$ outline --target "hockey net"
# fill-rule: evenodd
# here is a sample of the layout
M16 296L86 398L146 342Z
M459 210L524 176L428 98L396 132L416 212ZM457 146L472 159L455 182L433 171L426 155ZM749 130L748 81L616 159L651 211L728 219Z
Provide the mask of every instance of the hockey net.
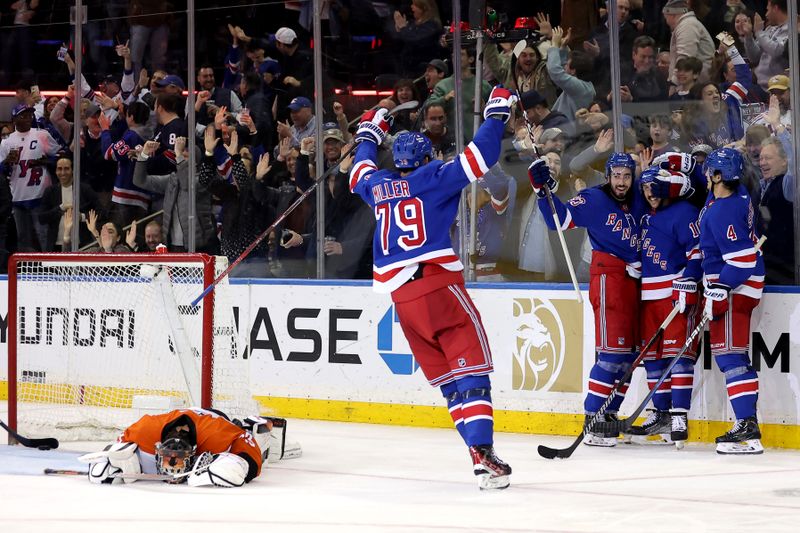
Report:
M190 305L227 265L227 259L199 254L16 254L9 264L9 423L22 434L30 437L51 436L64 440L94 440L114 438L139 417L181 407L198 406L218 409L235 418L259 412L250 392L248 361L238 345L230 288L226 278L195 306Z

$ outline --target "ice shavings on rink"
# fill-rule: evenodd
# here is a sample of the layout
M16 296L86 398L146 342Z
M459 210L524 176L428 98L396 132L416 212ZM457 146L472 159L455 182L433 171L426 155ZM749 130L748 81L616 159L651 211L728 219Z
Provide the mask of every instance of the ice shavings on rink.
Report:
M262 477L240 489L194 488L147 482L109 486L91 485L84 477L55 477L39 475L44 467L76 468L75 452L61 450L45 452L0 446L0 532L126 532L187 530L192 532L399 531L530 531L585 532L659 531L682 532L795 532L800 521L800 452L768 449L763 456L719 457L710 445L688 444L682 452L670 447L622 445L607 450L581 446L570 459L549 461L538 457L535 445L567 446L573 438L497 433L495 447L514 469L509 490L483 493L477 489L466 449L454 430L449 430L291 420L292 436L303 444L303 457L270 465ZM105 443L63 443L65 447L89 451L99 451Z

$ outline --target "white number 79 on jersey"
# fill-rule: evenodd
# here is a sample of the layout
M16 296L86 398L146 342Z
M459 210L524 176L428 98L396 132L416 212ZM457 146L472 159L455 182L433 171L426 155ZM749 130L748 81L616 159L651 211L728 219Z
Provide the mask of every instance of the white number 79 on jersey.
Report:
M382 203L375 206L375 214L380 230L380 242L384 256L389 254L391 245L390 240L394 235L398 246L407 251L420 247L426 242L427 238L425 227L424 209L422 201L418 198L410 198L399 202L392 207L390 203Z

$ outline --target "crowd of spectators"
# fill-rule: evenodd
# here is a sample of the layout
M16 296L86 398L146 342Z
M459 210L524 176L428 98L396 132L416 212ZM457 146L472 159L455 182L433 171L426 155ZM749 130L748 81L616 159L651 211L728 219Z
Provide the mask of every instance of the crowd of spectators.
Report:
M518 88L531 131L519 112L509 126L507 154L491 172L473 208L477 211L475 262L480 279L559 280L565 277L524 172L535 142L562 184L558 193L565 197L602 182L605 157L613 151L611 63L620 63L623 141L642 166L667 151L685 151L699 160L716 147L731 146L742 151L759 231L769 237L764 247L768 283L794 283L794 185L789 91L794 77L788 71L788 40L796 37L798 26L788 19L787 0L617 0L619 58L612 58L605 2L487 2L494 10L513 20L521 15L532 32L526 47L514 58L511 43L487 38L481 50L467 37L460 52L460 72L454 72L448 24L451 3L428 0L393 2L334 0L324 3L324 116L316 117L310 2L286 2L279 17L253 20L254 5L240 22L214 8L204 13L197 41L198 69L191 74L176 60L170 35L181 7L162 0L89 2L84 77L75 80L71 35L55 56L64 63L61 72L48 77L24 71L33 45L30 24L52 1L19 0L0 11L4 37L0 80L17 88L13 110L2 126L0 196L0 252L71 250L74 181L80 181L80 247L98 251L153 251L159 243L178 253L189 249L189 222L193 217L195 250L236 258L320 175L349 153L352 129L361 110L351 108L335 90L364 77L352 47L366 27L372 31L370 79L376 89L391 89L391 95L374 103L388 108L416 99L420 107L397 115L390 134L415 129L429 136L438 157L447 160L472 138L476 93L481 107L495 82ZM371 240L375 219L366 205L348 191L349 155L241 264L233 275L253 277L315 277L318 241L322 241L326 278L371 278ZM195 131L187 131L186 75L196 77ZM42 98L38 84L65 76L64 96ZM587 257L589 242L579 233L570 242L574 258ZM103 36L112 38L110 57L97 48ZM188 146L195 145L197 168L189 168ZM81 136L73 139L74 115L81 116ZM195 212L190 213L190 180L195 180ZM390 167L389 150L383 150L378 165ZM463 116L461 139L456 137L455 116ZM73 176L73 158L81 157L80 176ZM315 168L315 153L322 151L323 168ZM324 235L318 233L317 215L324 217ZM316 194L323 196L324 213L318 213ZM456 109L456 86L461 86L461 109ZM324 146L314 146L319 129Z

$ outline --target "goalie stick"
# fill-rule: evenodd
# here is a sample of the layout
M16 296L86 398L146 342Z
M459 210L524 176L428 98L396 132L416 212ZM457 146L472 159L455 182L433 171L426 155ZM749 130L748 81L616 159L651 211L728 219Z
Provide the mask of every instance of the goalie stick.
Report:
M560 459L569 458L574 452L583 440L586 434L592 430L597 424L600 419L604 417L605 412L619 391L631 378L635 369L640 365L648 351L658 338L660 338L664 331L678 313L679 307L675 306L659 327L658 329L645 346L641 349L639 356L635 359L630 368L620 380L616 383L605 401L595 414L584 426L581 432L570 446L564 449L552 448L540 444L537 449L540 456L547 459L562 458Z
M175 476L163 474L124 474L120 473L116 474L110 474L107 478L118 479L138 480L147 481L173 481L191 474L190 472ZM89 476L88 470L59 469L49 468L45 468L42 472L46 475L73 476ZM201 471L197 473L203 473Z
M7 431L13 440L25 447L36 448L43 450L57 449L59 445L59 441L55 438L28 438L21 435L7 425L4 421L0 420L0 426Z
M354 143L346 153L342 155L338 161L319 176L310 187L306 190L275 219L272 224L259 235L209 286L196 298L189 304L194 307L223 279L243 260L247 257L256 246L266 237L318 187L324 180L338 168L341 162L353 152L359 144ZM415 99L397 106L388 112L387 116L391 116L399 112L408 110L415 109L420 105Z

